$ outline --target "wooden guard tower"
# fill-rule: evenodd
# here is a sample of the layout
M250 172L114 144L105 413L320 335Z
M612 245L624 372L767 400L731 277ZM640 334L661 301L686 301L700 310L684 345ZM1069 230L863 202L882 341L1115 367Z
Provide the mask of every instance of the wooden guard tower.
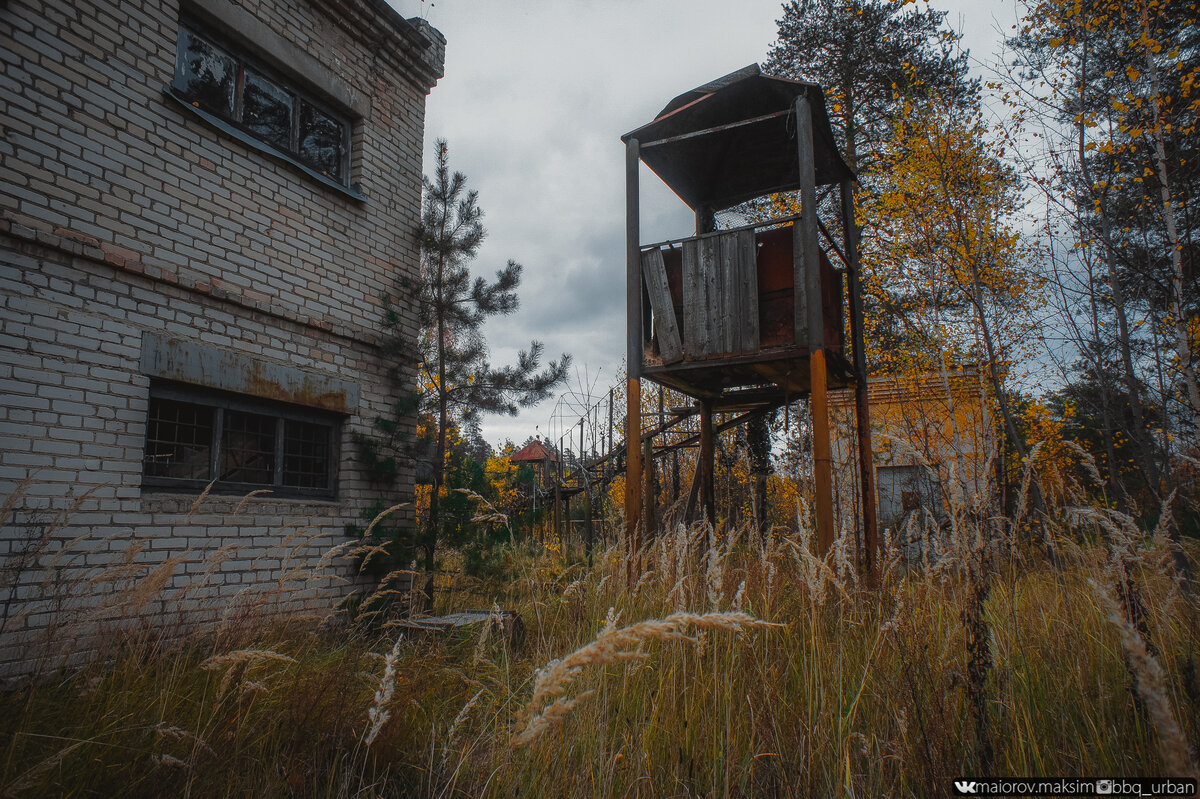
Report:
M866 381L856 225L851 187L854 175L837 149L826 111L823 91L818 85L767 76L753 65L676 97L649 123L621 137L626 145L628 430L641 430L640 378L644 377L697 399L701 422L698 488L706 515L713 520L713 412L770 409L810 394L813 419L816 523L821 553L827 552L834 538L832 476L827 390L855 386L864 530L864 567L873 569L878 545ZM695 213L696 235L673 241L642 245L639 232L639 162L645 162ZM801 213L734 229L715 230L714 213L757 198L798 189ZM627 435L626 517L636 546L643 516L642 450L637 435ZM817 214L819 189L823 197L835 188L840 190L840 241ZM852 343L849 358L843 331L848 316ZM822 246L822 237L834 256L832 261Z

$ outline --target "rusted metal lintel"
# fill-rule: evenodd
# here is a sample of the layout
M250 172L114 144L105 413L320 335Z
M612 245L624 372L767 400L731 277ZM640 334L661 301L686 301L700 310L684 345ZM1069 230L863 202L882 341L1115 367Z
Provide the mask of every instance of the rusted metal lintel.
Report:
M294 367L219 349L193 340L177 339L146 331L142 336L140 366L142 374L155 378L301 405L342 414L355 414L359 401L359 389L357 384L329 374L305 371Z

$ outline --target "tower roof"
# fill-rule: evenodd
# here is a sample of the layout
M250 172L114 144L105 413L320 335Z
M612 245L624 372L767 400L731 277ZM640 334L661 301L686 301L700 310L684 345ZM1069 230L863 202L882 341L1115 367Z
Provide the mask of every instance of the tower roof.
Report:
M796 189L800 184L793 108L797 97L806 96L812 108L814 162L817 186L838 183L855 177L837 147L826 109L824 93L820 85L764 75L756 63L677 96L662 109L653 121L622 136L622 140L639 139L641 159L692 208L705 206L717 211L763 195Z
M510 462L540 462L544 461L557 462L557 456L547 447L541 442L536 440L531 442L518 451L512 454L509 458Z

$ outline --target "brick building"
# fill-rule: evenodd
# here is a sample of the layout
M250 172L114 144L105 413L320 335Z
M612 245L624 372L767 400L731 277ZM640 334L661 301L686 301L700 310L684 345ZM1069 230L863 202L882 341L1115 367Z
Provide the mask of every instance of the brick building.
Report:
M0 5L0 442L0 496L16 497L0 531L0 665L31 659L39 639L63 638L62 591L66 585L75 619L98 618L97 601L114 619L152 613L199 619L259 601L315 610L332 608L354 572L347 560L319 561L380 495L357 466L351 437L388 408L392 389L376 349L384 293L393 292L415 341L417 321L407 290L419 273L417 241L425 99L442 72L445 39L422 20L405 20L382 0L12 0ZM396 502L412 496L412 469L402 469ZM163 588L129 608L131 586Z
M898 532L914 512L937 519L945 517L951 508L970 508L987 502L993 462L999 439L995 421L988 409L988 394L977 369L972 367L912 375L871 378L868 383L879 519L880 525ZM839 506L849 527L858 511L854 415L854 397L850 391L830 392L830 415Z

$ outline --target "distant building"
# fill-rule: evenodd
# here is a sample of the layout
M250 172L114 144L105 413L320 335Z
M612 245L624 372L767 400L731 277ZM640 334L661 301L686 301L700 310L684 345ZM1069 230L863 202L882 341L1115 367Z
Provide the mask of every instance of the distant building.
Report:
M915 511L940 519L954 503L969 503L987 491L992 468L991 457L997 439L980 376L974 368L954 371L924 373L917 376L870 378L868 385L880 525L897 531ZM845 511L857 508L854 439L854 395L847 390L830 393L834 461L839 480L839 504Z
M426 95L442 74L445 39L421 19L404 20L382 0L10 0L0 5L0 389L0 495L19 494L0 531L5 603L0 638L0 665L32 657L26 648L56 622L45 596L53 578L73 587L72 601L87 607L91 591L114 590L165 568L165 585L150 613L181 611L195 618L276 587L272 602L293 609L329 608L347 589L342 581L308 574L379 496L356 461L351 434L364 431L395 402L377 346L384 293L398 293L402 323L415 341L418 323L411 289L418 277L418 225ZM412 497L414 474L411 464L402 468L396 500ZM126 559L131 565L114 586L102 570ZM350 562L340 560L342 577L354 577ZM399 376L412 390L415 371Z
M509 461L520 466L526 465L532 468L534 473L534 480L528 500L531 508L536 509L544 502L539 502L539 496L551 493L558 478L556 471L559 459L555 452L539 440L535 439L509 456Z
M509 456L510 463L518 463L537 464L537 469L541 477L546 481L550 480L551 471L559 459L553 451L539 440L534 440Z

